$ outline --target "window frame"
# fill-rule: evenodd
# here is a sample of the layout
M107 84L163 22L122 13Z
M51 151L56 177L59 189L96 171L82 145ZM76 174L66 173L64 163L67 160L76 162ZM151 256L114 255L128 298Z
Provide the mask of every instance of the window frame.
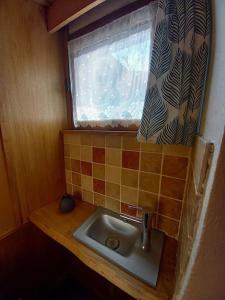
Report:
M109 125L105 126L94 126L96 127L90 126L74 126L73 117L73 103L71 91L70 86L70 81L69 62L68 49L67 45L68 41L72 40L88 33L111 22L144 6L155 0L138 0L121 8L109 14L86 26L70 34L69 33L68 27L65 28L63 33L64 37L64 46L65 76L65 85L67 108L67 120L69 129L80 131L98 131L102 132L107 131L113 132L117 131L122 132L137 132L138 128L134 123L126 127L121 125L114 127Z

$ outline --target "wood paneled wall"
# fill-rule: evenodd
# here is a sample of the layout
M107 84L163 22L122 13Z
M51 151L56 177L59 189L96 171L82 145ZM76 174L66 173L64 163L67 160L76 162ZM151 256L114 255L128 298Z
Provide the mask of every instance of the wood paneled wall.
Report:
M60 131L66 127L66 105L64 85L63 49L61 32L54 35L47 33L43 8L31 0L9 0L0 2L0 58L1 62L0 73L0 121L7 171L13 200L20 204L22 218L22 222L26 222L30 212L43 205L60 197L65 189L63 165L63 146ZM0 209L0 220L6 213L10 219L11 212ZM9 196L0 193L0 203ZM8 228L14 227L9 223Z

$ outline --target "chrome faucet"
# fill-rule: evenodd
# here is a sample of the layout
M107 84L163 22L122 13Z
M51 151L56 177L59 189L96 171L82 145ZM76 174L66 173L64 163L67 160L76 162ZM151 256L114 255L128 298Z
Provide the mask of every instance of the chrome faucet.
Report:
M142 237L141 244L140 246L142 250L146 252L150 250L151 246L151 236L152 222L152 218L154 214L154 213L145 208L134 206L136 205L129 205L130 208L134 208L140 211L142 211L142 218L135 217L131 217L125 216L123 213L121 216L126 219L142 224Z

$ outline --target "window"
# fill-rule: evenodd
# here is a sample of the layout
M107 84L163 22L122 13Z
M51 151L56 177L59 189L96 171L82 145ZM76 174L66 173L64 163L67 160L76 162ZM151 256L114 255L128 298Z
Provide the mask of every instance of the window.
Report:
M119 125L126 126L133 124L138 125L141 118L148 79L149 66L151 43L151 29L153 24L155 13L154 5L150 4L117 19L85 35L68 42L69 53L70 73L71 88L73 103L73 118L75 126L97 126L104 127L108 125L115 127Z

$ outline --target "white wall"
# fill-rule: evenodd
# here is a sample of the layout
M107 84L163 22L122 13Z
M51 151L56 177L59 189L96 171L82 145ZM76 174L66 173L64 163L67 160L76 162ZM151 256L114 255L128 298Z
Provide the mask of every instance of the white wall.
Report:
M222 144L225 122L225 0L216 0L212 1L213 17L212 50L209 79L207 86L207 95L204 107L203 118L201 133L205 139L214 142L215 150L205 194L196 237L185 275L183 278L182 287L175 298L185 300L220 300L225 299L225 140Z

